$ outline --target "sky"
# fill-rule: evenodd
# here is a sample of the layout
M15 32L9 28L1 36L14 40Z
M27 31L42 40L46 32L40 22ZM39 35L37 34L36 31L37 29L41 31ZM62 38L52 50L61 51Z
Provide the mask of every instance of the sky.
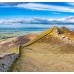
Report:
M13 23L11 24L18 23L23 23L27 22L32 23L36 23L40 22L41 25L41 21L42 22L46 23L55 21L60 22L60 21L63 22L68 23L66 22L71 23L73 23L74 25L74 2L0 2L0 27L3 26L4 22L6 24L11 23L9 24Z
M0 3L0 18L15 17L38 17L53 18L60 18L70 16L74 16L74 3L64 2L18 2L14 3L16 2L8 3L9 2L5 3Z

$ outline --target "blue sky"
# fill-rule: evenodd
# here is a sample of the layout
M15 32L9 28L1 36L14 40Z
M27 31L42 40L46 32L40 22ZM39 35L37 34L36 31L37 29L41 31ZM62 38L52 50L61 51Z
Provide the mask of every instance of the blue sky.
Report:
M3 27L24 27L22 26L27 27L41 27L46 28L44 27L48 28L50 25L51 24L55 23L54 24L60 23L58 24L66 24L64 23L68 24L66 26L69 24L72 24L72 26L69 25L68 27L72 28L74 24L74 2L5 2L7 3L3 2L1 3L0 1L0 28ZM36 25L26 25L26 23L30 24L31 23L38 24ZM42 24L40 23L49 24L47 25L39 25L39 23Z
M37 3L33 2L29 3L31 2L17 2L15 3L0 3L0 18L15 17L39 17L54 18L60 18L70 16L74 16L74 9L73 6L74 8L74 3L64 2L35 2Z

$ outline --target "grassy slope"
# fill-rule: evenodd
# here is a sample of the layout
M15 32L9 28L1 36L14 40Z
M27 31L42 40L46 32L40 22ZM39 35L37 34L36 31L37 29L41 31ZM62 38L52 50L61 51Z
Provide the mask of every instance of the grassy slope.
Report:
M29 46L31 44L35 43L35 42L48 34L50 34L52 31L52 29L50 29L46 30L45 32L43 32L33 40L28 42L25 44L23 46L20 50L20 54L19 52L20 55L18 59L14 62L9 71L12 71L13 70L15 65L16 65L17 61L19 61L21 59L23 51L23 49L25 46Z
M35 42L39 40L43 37L51 33L53 29L49 29L43 32L34 39L35 40L30 41L23 45L23 47L27 46L34 43Z
M22 71L29 71L27 72L32 71L74 71L73 68L74 70L74 58L73 60L74 56L74 49L73 51L74 46L69 44L64 43L53 36L54 32L53 33L53 29L49 30L48 30L44 32L35 39L24 45L23 46L21 49L20 57L16 60L10 69L10 71L19 71L17 72ZM48 37L50 38L47 38Z
M7 50L3 51L1 49L0 53L0 57L2 57L6 55L16 53L14 54L19 54L18 47L19 46L14 46L16 47L13 47Z
M16 54L20 53L18 51L18 46L13 46L15 47L8 48L10 46L7 45L7 47L5 47L9 49L2 50L4 49L0 49L0 57L3 57L5 55L15 53ZM15 39L16 38L8 38L10 39L0 40L1 43L9 42Z
M14 54L19 54L18 46L14 47L13 47L7 50L6 53L9 54L16 53Z
M69 46L69 45L62 46L61 49L58 45L57 48L55 45L53 48L53 45L46 43L34 43L36 44L32 44L32 45L22 49L22 53L21 53L20 57L14 65L12 69L12 71L19 71L17 72L21 71L20 72L26 71L24 72L29 71L27 72L36 71L74 71L74 58L73 60L74 56L74 50L72 50L74 47L74 46L72 47ZM71 48L71 51L70 49ZM65 50L66 49L68 50Z

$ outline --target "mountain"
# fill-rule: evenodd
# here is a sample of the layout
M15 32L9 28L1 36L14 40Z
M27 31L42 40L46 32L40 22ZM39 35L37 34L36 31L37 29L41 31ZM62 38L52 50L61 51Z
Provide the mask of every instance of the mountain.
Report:
M20 56L17 60L17 63L16 60L12 66L11 65L10 71L30 72L58 72L56 71L63 72L70 71L74 71L74 32L72 31L71 31L65 27L59 28L55 26L53 27L52 28L45 31L41 33L34 39L30 41L25 44L24 43L20 50Z

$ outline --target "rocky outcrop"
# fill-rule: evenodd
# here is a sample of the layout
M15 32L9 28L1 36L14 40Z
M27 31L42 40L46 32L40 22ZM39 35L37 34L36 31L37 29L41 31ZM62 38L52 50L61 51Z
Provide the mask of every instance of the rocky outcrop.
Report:
M7 72L10 68L13 62L18 58L19 54L12 53L14 54L5 55L5 56L0 58L0 72Z

